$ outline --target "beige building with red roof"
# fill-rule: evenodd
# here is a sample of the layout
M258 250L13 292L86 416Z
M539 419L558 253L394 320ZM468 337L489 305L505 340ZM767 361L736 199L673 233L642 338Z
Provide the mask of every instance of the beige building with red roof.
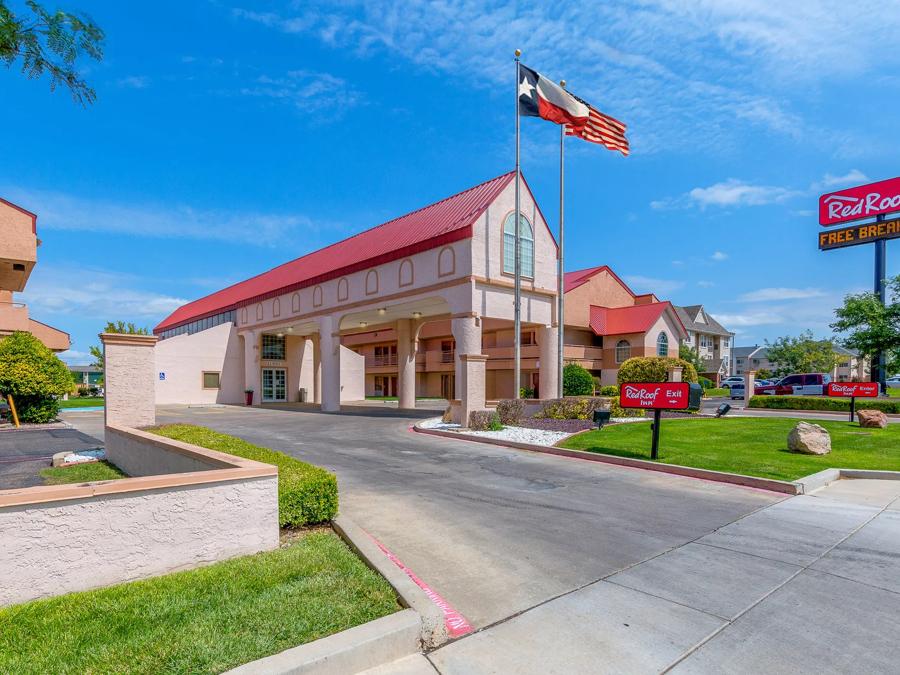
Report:
M26 304L16 301L13 294L24 290L31 273L37 261L37 249L40 243L37 237L37 215L0 197L0 339L17 331L30 332L50 349L57 352L66 351L70 346L70 336L65 332L31 318Z
M514 316L514 173L508 173L178 308L157 326L157 402L241 402L246 390L253 390L254 402L298 401L302 396L329 411L339 410L341 401L362 398L376 374L365 369L381 367L386 358L392 370L400 408L414 408L416 394L452 395L456 418L467 421L469 411L485 408L486 393L512 397L512 377L498 376L487 364L504 332L511 333ZM540 371L534 381L541 391L555 392L557 383L555 367L538 368L538 363L557 363L557 245L524 178L521 183L522 331L534 335L535 344L523 350L523 371ZM372 353L369 362L359 342L383 331L392 331L393 351ZM438 333L447 334L452 346L436 349ZM419 364L436 366L418 375Z

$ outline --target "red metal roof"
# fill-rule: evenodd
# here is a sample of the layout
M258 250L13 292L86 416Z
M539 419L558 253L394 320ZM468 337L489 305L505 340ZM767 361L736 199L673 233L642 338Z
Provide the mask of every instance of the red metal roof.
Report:
M180 307L155 327L154 332L158 332L298 289L310 286L354 272L472 236L472 225L515 176L515 172L509 172L452 196L274 268L268 271Z
M564 293L567 293L581 286L598 273L605 270L633 297L637 297L624 281L623 282L608 265L604 265L571 272L564 273Z
M600 336L647 332L667 309L672 307L671 303L666 301L641 305L612 308L602 307L591 305L590 310L590 326L595 333ZM676 321L680 322L676 316Z

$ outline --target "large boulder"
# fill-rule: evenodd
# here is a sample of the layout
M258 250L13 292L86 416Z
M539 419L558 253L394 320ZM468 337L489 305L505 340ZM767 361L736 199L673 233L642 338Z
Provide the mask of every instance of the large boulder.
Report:
M788 436L788 448L793 452L816 455L821 455L828 454L831 450L831 441L830 436L826 429L819 425L801 421L791 430Z
M868 428L885 428L888 422L885 413L879 410L873 410L863 409L856 412L857 419L861 427Z

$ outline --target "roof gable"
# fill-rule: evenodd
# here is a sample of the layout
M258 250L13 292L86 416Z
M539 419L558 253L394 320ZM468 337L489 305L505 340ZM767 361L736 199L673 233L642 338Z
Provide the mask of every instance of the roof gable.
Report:
M154 328L157 332L295 290L306 287L472 236L472 225L515 176L515 172L509 172L439 201L308 254L180 307Z
M618 277L609 266L604 265L595 267L564 273L564 294L572 291L585 284L593 277L601 272L606 271L615 281L621 285L624 290L634 298L637 297L627 284Z
M598 336L634 333L642 333L648 331L667 310L672 310L672 305L667 301L639 305L611 308L595 306L590 306L590 327ZM674 311L671 312L674 319L684 332L684 328Z

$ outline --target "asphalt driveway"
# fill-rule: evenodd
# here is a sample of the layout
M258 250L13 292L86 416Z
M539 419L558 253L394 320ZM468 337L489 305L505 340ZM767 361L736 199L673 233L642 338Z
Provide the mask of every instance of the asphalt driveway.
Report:
M0 490L43 485L43 480L38 473L51 465L52 456L57 452L86 450L98 447L98 440L75 429L53 428L55 429L31 429L13 430L0 432Z

